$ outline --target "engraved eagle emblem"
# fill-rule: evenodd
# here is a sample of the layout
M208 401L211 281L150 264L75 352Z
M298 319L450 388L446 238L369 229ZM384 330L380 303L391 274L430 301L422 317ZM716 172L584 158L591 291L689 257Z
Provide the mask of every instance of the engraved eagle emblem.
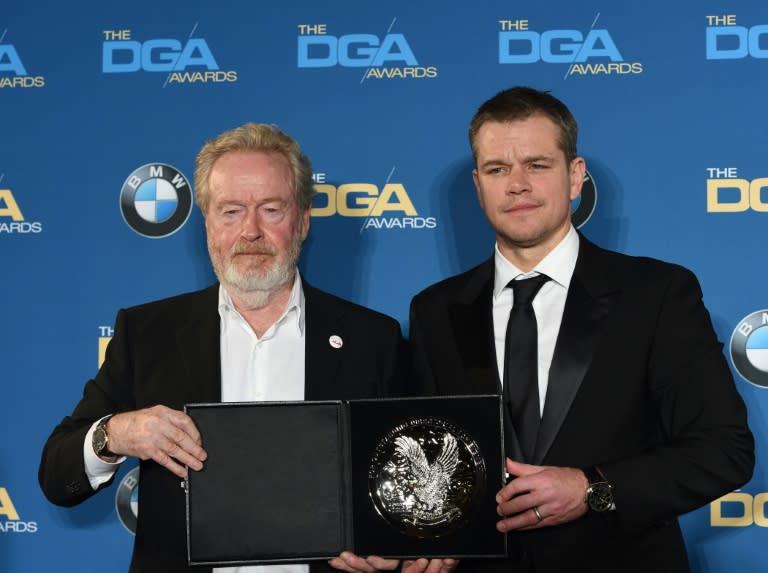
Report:
M443 437L443 444L441 452L431 464L427 460L426 456L420 444L412 438L407 436L398 436L395 441L395 451L401 455L407 461L409 470L414 479L413 492L419 503L419 509L434 513L441 513L448 494L448 490L452 476L457 467L459 456L459 451L456 439L451 433L445 433Z

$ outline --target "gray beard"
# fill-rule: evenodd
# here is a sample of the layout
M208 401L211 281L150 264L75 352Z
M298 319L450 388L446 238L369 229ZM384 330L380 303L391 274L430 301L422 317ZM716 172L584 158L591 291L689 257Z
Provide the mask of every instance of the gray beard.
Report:
M244 277L237 272L232 265L228 265L221 275L217 272L218 279L232 295L239 300L242 305L249 309L262 308L266 307L274 296L287 284L293 280L296 270L296 263L288 265L276 265L263 274Z
M290 245L287 260L283 263L276 261L274 265L264 272L247 275L240 273L233 263L220 261L214 254L214 250L209 243L209 252L216 276L220 282L232 296L238 299L245 308L253 309L266 307L275 296L282 291L284 287L294 279L301 248L301 235L297 233Z

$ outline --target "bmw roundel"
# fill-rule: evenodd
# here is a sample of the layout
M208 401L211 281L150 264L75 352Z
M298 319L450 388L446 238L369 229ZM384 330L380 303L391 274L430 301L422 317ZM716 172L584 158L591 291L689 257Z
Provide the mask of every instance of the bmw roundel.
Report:
M120 195L120 209L125 222L138 234L151 238L161 238L173 234L185 224L191 212L193 196L191 188L187 179L179 170L167 164L159 163L145 164L133 171L123 184Z
M135 535L139 508L138 501L139 467L134 467L121 479L115 498L115 504L116 512L120 521L123 525L130 533Z
M732 335L730 343L731 358L734 366L741 376L750 383L768 389L768 308L752 313L740 321Z

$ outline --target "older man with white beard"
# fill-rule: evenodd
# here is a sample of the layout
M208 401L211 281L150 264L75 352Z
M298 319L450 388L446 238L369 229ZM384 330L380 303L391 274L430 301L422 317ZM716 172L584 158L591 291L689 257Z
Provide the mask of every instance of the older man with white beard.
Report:
M186 403L347 399L382 397L397 393L402 337L396 320L313 288L296 272L299 254L310 225L310 211L313 194L310 163L294 140L271 125L247 124L220 135L202 148L196 160L196 199L205 219L209 255L220 283L205 289L119 311L104 363L94 378L85 385L83 396L72 413L54 429L45 446L39 471L40 487L51 502L66 506L78 504L112 483L119 465L130 456L141 459L138 521L130 571L186 572L185 499L178 479L203 468L207 457L196 424L181 410ZM397 564L345 554L334 565L368 570ZM308 564L268 567L268 573L307 573ZM227 570L254 571L264 567L242 567Z

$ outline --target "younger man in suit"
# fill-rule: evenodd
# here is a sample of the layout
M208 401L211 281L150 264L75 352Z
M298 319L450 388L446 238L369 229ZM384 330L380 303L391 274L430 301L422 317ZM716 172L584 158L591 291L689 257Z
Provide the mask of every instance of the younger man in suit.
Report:
M577 124L566 105L547 93L520 86L501 92L479 107L468 132L476 165L473 176L480 204L496 236L495 255L480 266L427 288L412 300L410 325L412 349L422 394L493 393L504 389L507 468L512 481L497 493L500 532L510 532L511 557L503 562L465 560L459 567L471 571L622 571L688 571L687 556L677 517L745 484L753 473L754 453L746 412L715 334L696 278L687 269L648 258L634 258L599 248L577 232L571 222L571 202L580 195L586 162L576 154Z

